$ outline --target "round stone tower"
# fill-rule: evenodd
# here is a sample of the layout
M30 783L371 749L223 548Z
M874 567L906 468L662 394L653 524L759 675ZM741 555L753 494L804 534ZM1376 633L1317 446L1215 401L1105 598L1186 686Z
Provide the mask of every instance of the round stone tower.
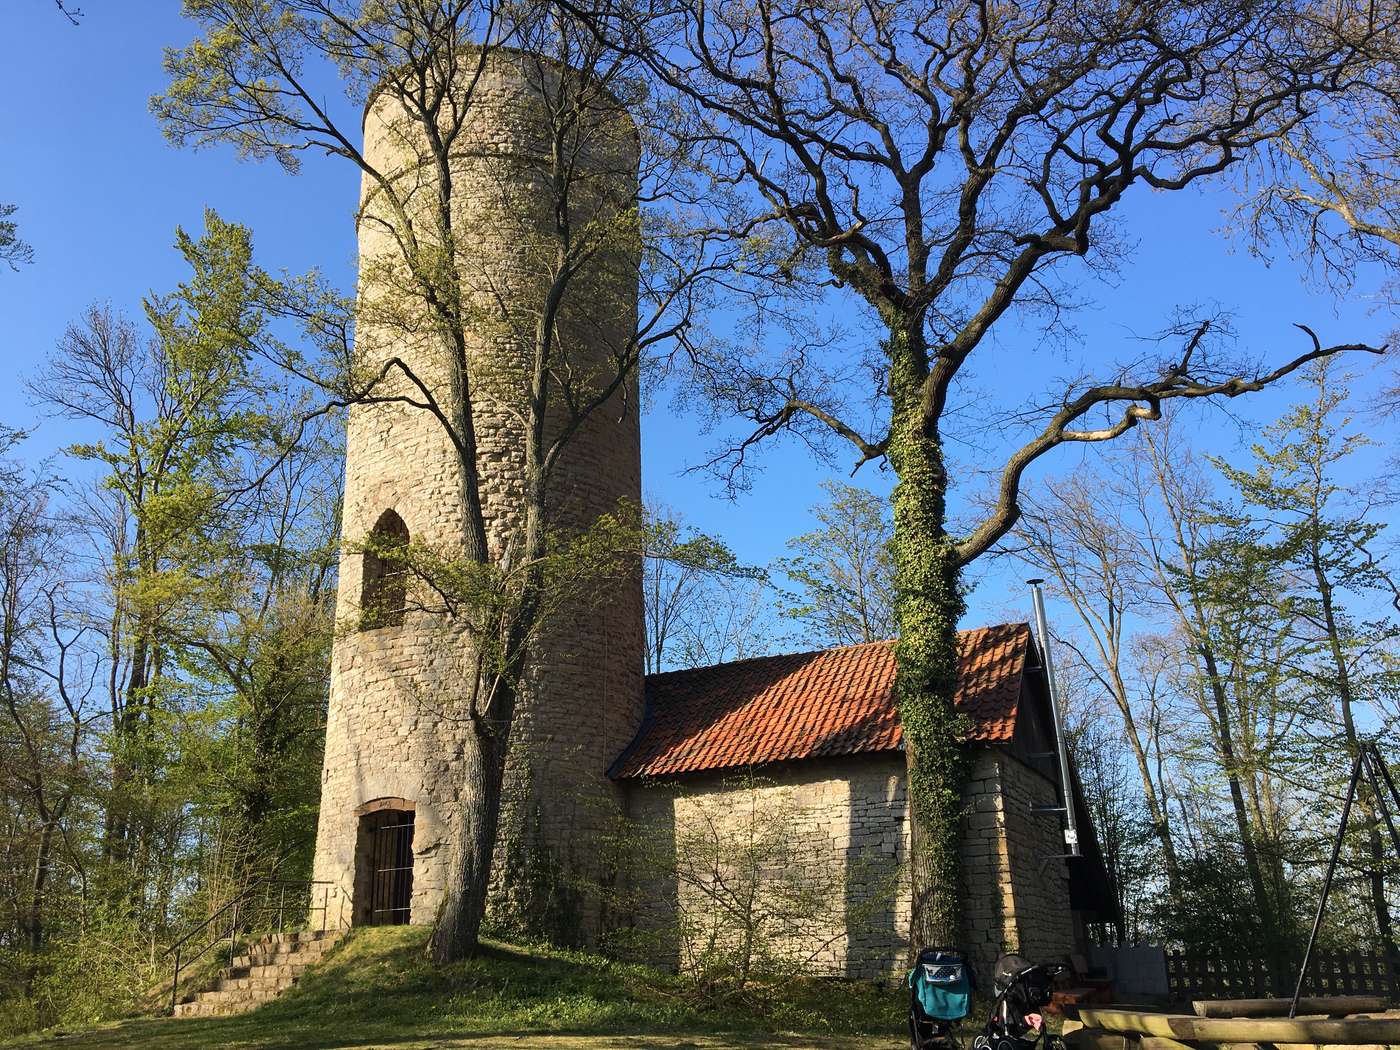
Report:
M349 411L342 552L314 878L313 906L325 895L329 925L432 922L441 903L463 769L462 741L472 730L460 702L471 679L469 637L416 593L397 562L372 553L397 543L424 544L449 554L463 550L464 491L457 453L442 423L429 411L401 401L358 404ZM580 91L578 73L499 48L483 62L463 61L462 79L474 77L463 127L452 148L450 201L466 304L469 383L488 540L496 560L518 550L523 523L525 419L520 407L531 375L538 309L557 244L554 178L560 162L574 166L569 208L575 238L600 224L626 222L637 174L637 135L621 106L596 88ZM643 616L639 565L601 585L601 593L554 611L535 643L512 737L493 891L494 905L568 941L591 942L600 930L601 911L582 888L600 875L598 832L620 808L620 797L605 772L638 728L642 703ZM397 358L445 400L451 396L450 356L412 296L393 292L405 282L404 214L422 238L439 199L439 178L422 160L421 133L388 93L380 93L365 112L364 155L384 181L365 175L359 226L361 318L356 336L356 362L372 371ZM549 482L546 525L565 534L585 528L624 500L640 503L640 445L635 376L573 433ZM556 330L573 398L598 390L635 331L638 260L633 237L600 252L570 288ZM560 120L559 98L588 95L562 161L552 131ZM407 376L390 367L388 390L420 402ZM546 440L567 424L561 409L546 415ZM396 214L383 186L409 205ZM556 383L553 404L566 400Z

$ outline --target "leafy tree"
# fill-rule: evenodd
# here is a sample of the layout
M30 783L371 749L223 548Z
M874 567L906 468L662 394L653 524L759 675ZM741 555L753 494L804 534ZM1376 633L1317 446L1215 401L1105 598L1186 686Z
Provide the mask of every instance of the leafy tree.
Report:
M1296 579L1285 614L1295 623L1301 646L1283 666L1305 689L1302 701L1314 704L1327 733L1314 763L1340 774L1349 763L1335 760L1336 753L1355 756L1367 722L1375 726L1384 699L1395 695L1400 682L1382 655L1400 638L1400 623L1385 615L1366 617L1352 611L1395 597L1395 586L1377 549L1384 525L1374 519L1366 499L1349 490L1338 479L1356 454L1374 442L1354 427L1345 407L1349 394L1345 379L1330 362L1319 362L1307 370L1313 396L1263 431L1262 439L1253 446L1253 469L1240 468L1217 456L1212 461L1235 489L1251 519L1260 522L1274 560ZM1362 802L1369 816L1367 851L1372 907L1379 938L1389 953L1396 953L1396 938L1383 882L1389 869L1374 804L1369 795Z
M173 292L145 300L149 338L108 307L94 307L68 329L33 389L44 405L97 431L93 440L70 447L68 454L97 468L97 490L77 498L69 513L91 542L105 574L90 591L93 620L105 630L106 747L111 763L98 872L103 894L156 930L163 930L190 863L205 866L203 889L214 901L270 869L288 850L289 810L304 822L318 785L305 768L317 762L330 630L331 552L336 525L335 445L317 445L307 427L294 428L297 393L265 383L252 347L271 337L254 278L250 233L209 213L203 236L176 235L191 276ZM305 826L297 828L302 863L310 862ZM221 848L186 850L191 834Z
M159 947L188 914L204 915L261 873L299 874L309 866L326 683L340 471L339 434L322 416L307 422L299 384L266 381L259 351L276 341L259 299L279 285L252 269L249 231L208 215L202 236L176 235L190 276L169 294L148 296L143 326L108 307L92 307L70 326L32 388L43 406L78 423L81 442L66 450L68 482L51 481L48 463L30 475L9 459L20 435L0 427L0 855L0 1022L25 1027L98 1019L134 1007L155 980Z
M821 527L790 540L787 545L794 555L778 561L779 568L798 589L785 594L784 614L802 623L822 645L841 645L889 639L896 635L894 608L892 534L887 501L860 487L829 481L821 485L829 499L812 510Z
M21 265L30 263L33 259L33 250L31 246L19 238L17 224L10 218L16 210L16 204L0 204L0 261L5 263L13 270L18 270Z
M277 440L274 424L262 406L264 392L252 374L247 346L263 323L253 305L247 267L252 245L246 231L210 216L206 236L197 241L180 231L177 245L193 270L190 281L169 295L148 298L145 309L154 337L144 345L135 327L103 306L89 309L80 322L70 326L33 390L54 411L99 427L98 440L70 447L70 455L99 467L103 497L114 518L110 556L114 672L109 679L113 780L103 850L110 861L138 872L151 866L168 841L160 845L161 771L178 694L179 638L223 582L205 575L238 479L230 469L252 446Z

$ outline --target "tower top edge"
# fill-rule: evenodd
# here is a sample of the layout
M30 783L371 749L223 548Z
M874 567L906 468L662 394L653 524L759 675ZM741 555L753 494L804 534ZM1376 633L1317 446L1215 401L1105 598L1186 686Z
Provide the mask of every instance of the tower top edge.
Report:
M560 60L514 46L499 44L487 45L472 44L463 46L461 50L477 55L485 49L487 53L482 66L483 73L493 62L512 58L522 65L527 61L536 62L543 66L559 70L572 68ZM362 108L361 121L362 131L374 106L386 89L382 82L369 90ZM599 94L619 110L630 115L630 108L606 85L597 84Z

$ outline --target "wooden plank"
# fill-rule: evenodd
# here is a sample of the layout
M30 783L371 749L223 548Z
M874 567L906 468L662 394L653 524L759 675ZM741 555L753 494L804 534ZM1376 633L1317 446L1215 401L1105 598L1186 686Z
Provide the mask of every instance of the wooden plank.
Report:
M1287 1017L1291 1000L1283 998L1263 998L1259 999L1198 1000L1191 1003L1197 1017L1211 1018ZM1388 1004L1382 996L1333 996L1329 997L1305 997L1300 999L1298 1013L1308 1015L1341 1016L1352 1014L1384 1011Z
M1063 1035L1063 1040L1068 1050L1132 1050L1132 1041L1127 1035L1096 1028L1081 1028Z
M1335 1020L1255 1018L1200 1018L1193 1015L1156 1014L1086 1007L1081 1010L1081 1019L1088 1025L1110 1031L1162 1037L1188 1042L1233 1043L1257 1043L1400 1044L1400 1018L1359 1018Z
M1174 1039L1157 1036L1144 1036L1138 1042L1138 1050L1196 1050L1191 1045Z

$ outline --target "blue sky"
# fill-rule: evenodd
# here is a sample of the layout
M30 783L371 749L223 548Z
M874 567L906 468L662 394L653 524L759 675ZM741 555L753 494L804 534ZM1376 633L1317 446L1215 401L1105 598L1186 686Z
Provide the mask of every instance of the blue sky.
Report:
M252 228L263 266L299 272L316 267L346 286L354 273L352 214L359 178L344 162L310 159L296 178L272 164L241 163L230 150L180 151L166 144L147 107L148 96L162 89L161 48L186 42L193 33L174 0L144 0L136 4L88 0L80 27L69 26L48 0L12 0L5 15L7 41L0 79L6 104L0 111L0 202L17 203L21 234L35 247L36 263L17 274L0 273L0 347L7 381L0 385L0 421L22 427L39 422L20 381L38 367L70 320L92 301L107 301L136 315L143 294L172 287L184 274L172 244L176 225L198 230L206 206ZM1269 267L1216 231L1232 199L1222 187L1208 191L1166 194L1140 189L1128 201L1129 258L1112 288L1085 280L1079 290L1093 304L1078 316L1079 338L1064 347L1045 348L1033 332L1005 332L975 379L981 396L1009 402L1053 387L1054 380L1143 352L1133 336L1159 330L1176 305L1217 303L1232 311L1242 347L1276 359L1303 349L1292 322L1311 324L1327 342L1383 341L1395 319L1371 308L1372 274L1345 302L1307 284L1299 267L1285 261ZM643 425L645 491L727 540L745 562L763 563L782 553L785 540L811 526L807 511L828 471L794 443L769 449L754 488L731 502L714 482L683 470L701 459L711 439L700 434L698 421L662 397L651 406ZM1286 389L1231 404L1235 418L1207 411L1195 413L1193 427L1211 450L1230 456L1258 424L1276 415L1294 391ZM995 564L982 569L966 623L1030 616L1018 567ZM42 422L31 445L35 452L56 449L72 438L60 422ZM1385 376L1367 360L1357 388L1364 394ZM1047 470L1066 469L1081 454L1076 450L1046 462ZM861 477L882 490L888 480L868 466ZM978 457L992 461L1003 449L994 441Z

